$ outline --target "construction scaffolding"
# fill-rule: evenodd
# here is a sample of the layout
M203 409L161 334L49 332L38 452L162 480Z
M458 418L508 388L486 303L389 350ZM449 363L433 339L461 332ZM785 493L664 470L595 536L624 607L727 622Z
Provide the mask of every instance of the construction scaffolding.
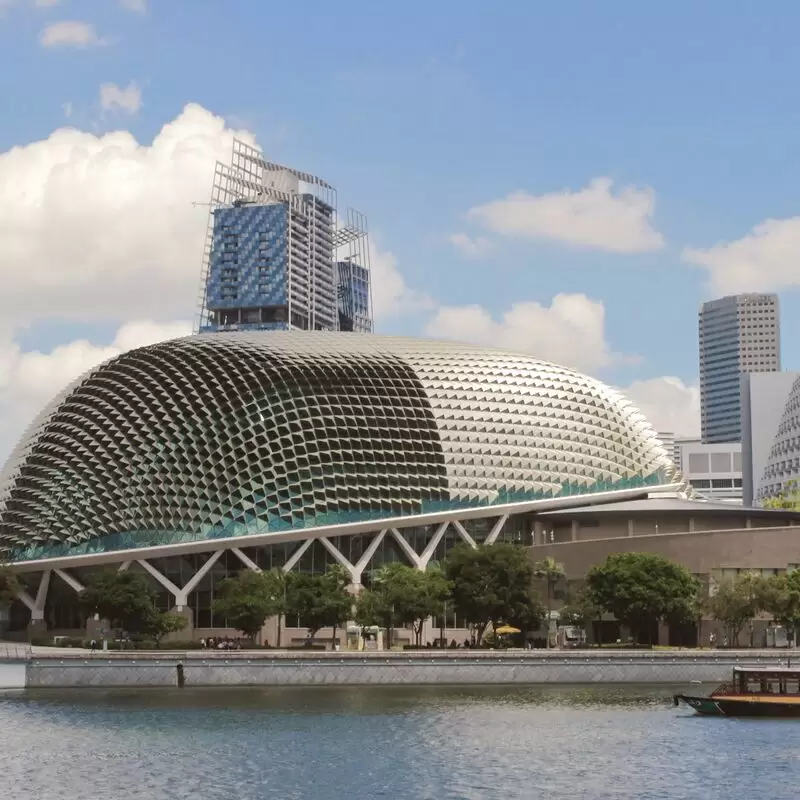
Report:
M234 139L230 164L216 163L209 207L194 328L195 333L219 329L219 321L209 307L209 282L215 245L215 212L220 209L247 206L282 205L286 210L287 245L285 271L287 309L285 327L309 329L338 329L338 262L345 261L357 264L369 273L369 249L366 216L348 208L343 220L339 219L336 189L317 176L265 160L260 151L244 142ZM368 314L368 330L372 331L370 294ZM241 324L226 325L224 329L239 329Z

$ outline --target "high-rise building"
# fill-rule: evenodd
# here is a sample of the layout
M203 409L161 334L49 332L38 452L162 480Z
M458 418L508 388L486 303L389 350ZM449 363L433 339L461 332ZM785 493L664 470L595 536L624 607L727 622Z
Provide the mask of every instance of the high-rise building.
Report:
M676 435L672 432L662 431L658 431L656 435L669 456L677 468L680 469L680 466L677 460L680 455L680 448L676 444Z
M350 260L337 261L337 293L339 330L366 333L372 332L372 321L370 311L370 291L369 270Z
M773 447L778 440L782 418L794 384L800 377L799 372L775 372L758 374L743 374L741 379L742 453L743 501L745 506L751 506L768 494L762 487Z
M780 371L780 342L778 297L773 294L741 294L704 303L699 314L699 354L701 409L701 434L704 443L741 442L741 409L740 376L747 373Z
M349 209L344 221L339 219L335 189L320 178L264 160L259 151L237 140L234 144L231 165L217 164L212 194L196 330L200 332L284 329L339 330L344 304L347 330L372 331L366 217Z

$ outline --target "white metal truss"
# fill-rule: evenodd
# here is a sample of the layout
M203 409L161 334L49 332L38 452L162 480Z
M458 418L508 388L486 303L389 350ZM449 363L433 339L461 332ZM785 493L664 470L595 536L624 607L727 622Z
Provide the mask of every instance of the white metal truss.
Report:
M301 542L297 549L282 568L285 573L296 569L303 556L315 542L319 542L344 569L351 578L351 590L356 591L361 587L363 572L367 570L386 536L390 536L399 547L408 565L424 571L429 563L431 555L438 547L447 528L447 523L443 523L438 529L422 555L418 555L399 528L376 530L372 539L357 562L353 564L329 538L324 536L310 537ZM229 550L239 559L245 568L259 573L262 569L239 547L230 547L211 552L210 556L188 581L183 586L179 586L169 579L147 558L138 558L135 562L163 588L172 596L175 609L180 612L188 606L190 593L194 591L224 553ZM65 569L44 570L40 578L35 599L24 589L19 592L18 597L29 609L33 620L44 620L45 605L52 572L56 574L78 594L84 591L84 586ZM473 547L477 546L474 540L467 534L461 522L454 521L457 530L461 532L461 538ZM134 562L127 560L116 564L118 571L128 570Z

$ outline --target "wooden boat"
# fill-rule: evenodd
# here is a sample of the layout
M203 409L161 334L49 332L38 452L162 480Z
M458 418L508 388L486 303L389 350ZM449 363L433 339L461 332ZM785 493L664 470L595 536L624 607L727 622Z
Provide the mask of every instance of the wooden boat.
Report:
M674 695L674 704L678 707L681 701L701 715L716 716L749 717L800 718L800 669L784 668L750 668L734 667L732 682L723 684L707 696Z

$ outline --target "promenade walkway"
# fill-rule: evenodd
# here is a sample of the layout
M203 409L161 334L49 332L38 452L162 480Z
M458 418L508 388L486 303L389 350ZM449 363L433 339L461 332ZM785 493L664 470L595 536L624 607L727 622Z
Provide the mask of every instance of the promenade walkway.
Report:
M25 643L4 642L0 641L0 660L7 661L18 661L22 660L27 661L31 659L32 655L32 649L30 645Z

